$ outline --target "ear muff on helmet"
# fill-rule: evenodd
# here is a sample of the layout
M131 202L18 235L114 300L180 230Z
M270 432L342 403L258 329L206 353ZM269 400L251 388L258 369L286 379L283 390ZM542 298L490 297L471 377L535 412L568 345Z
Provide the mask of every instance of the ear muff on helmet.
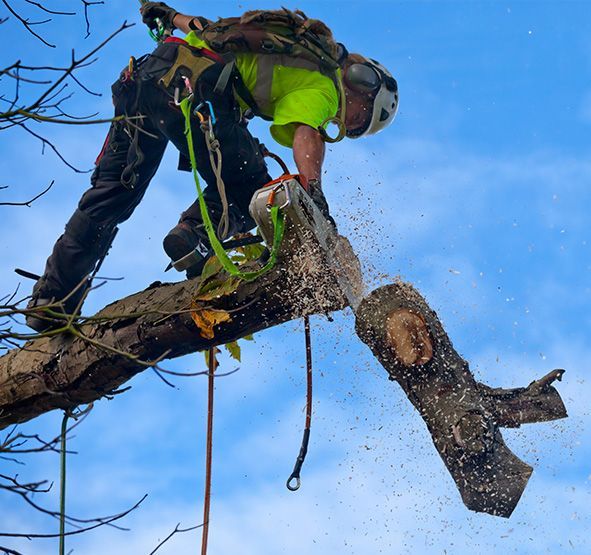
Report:
M343 81L349 89L355 92L364 93L370 95L367 102L371 102L371 117L364 127L347 131L347 136L352 139L377 133L388 126L395 118L398 107L398 89L397 82L387 69L375 60L356 55L356 60L343 71ZM360 59L365 61L357 61Z
M375 91L380 87L382 80L380 74L371 65L363 63L354 63L347 68L344 73L344 78L345 82L349 88L355 91L363 93L370 93Z

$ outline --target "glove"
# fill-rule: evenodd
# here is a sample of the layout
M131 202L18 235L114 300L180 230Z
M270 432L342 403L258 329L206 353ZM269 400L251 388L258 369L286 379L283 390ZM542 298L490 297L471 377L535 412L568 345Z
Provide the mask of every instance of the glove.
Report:
M178 12L163 2L146 2L140 9L140 14L141 12L143 22L151 29L155 29L159 26L155 20L159 19L166 29L173 30L176 28L173 23L173 19L178 13Z
M320 210L322 214L333 226L336 231L336 223L330 214L328 204L321 188L320 181L316 179L309 179L308 182L309 193L313 201Z

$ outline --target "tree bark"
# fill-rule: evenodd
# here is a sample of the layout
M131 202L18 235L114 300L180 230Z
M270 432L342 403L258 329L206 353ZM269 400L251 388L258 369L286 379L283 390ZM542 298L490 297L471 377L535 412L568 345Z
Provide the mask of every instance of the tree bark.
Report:
M503 440L499 427L518 427L524 423L549 421L567 416L563 402L551 382L562 377L564 370L556 370L526 388L508 389L493 389L477 382L470 371L468 364L454 349L436 314L411 285L400 282L376 290L363 300L356 314L356 329L359 336L369 347L387 371L391 379L398 382L427 425L435 446L453 478L466 506L475 511L506 517L510 516L518 502L533 470L510 451ZM403 362L408 353L399 340L391 335L388 324L391 316L406 311L419 317L428 330L429 355L414 361Z
M114 393L116 389L148 366L138 363L174 358L228 343L261 330L311 314L325 314L345 308L348 302L341 294L333 278L323 266L303 263L288 268L281 262L273 270L252 282L242 281L234 291L203 301L199 300L200 278L176 283L155 283L143 291L108 305L80 328L86 339L63 333L53 337L43 337L29 342L21 349L15 349L0 358L0 430L10 425L24 422L54 409L70 409L82 404L87 404ZM222 291L231 278L221 273L213 278Z
M28 420L53 409L68 409L111 395L124 383L147 366L143 363L201 351L305 315L328 313L350 306L355 310L357 335L368 345L394 381L398 382L425 422L435 446L456 483L465 505L472 510L508 517L515 508L533 469L514 455L504 443L499 428L563 418L567 414L559 395L551 383L563 375L559 370L523 389L494 389L476 382L466 363L454 349L437 316L412 286L402 282L380 288L363 298L360 266L347 240L325 227L314 236L318 221L298 239L299 228L288 228L284 244L289 255L275 269L252 282L232 283L232 278L222 274L208 277L216 285L205 293L200 278L173 284L155 283L144 291L111 304L80 328L85 338L64 334L32 341L0 358L0 429ZM301 218L311 221L321 217L315 207L309 205Z

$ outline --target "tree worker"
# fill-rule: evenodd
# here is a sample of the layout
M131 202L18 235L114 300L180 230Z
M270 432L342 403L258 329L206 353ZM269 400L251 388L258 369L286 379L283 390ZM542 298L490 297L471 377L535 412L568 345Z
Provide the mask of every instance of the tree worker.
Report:
M254 12L256 38L263 31L263 39L255 47L238 49L229 57L217 40L206 41L207 37L222 37L227 25L218 25L204 18L180 14L162 2L146 2L141 9L143 20L151 29L179 30L186 34L185 40L169 36L149 55L132 61L112 88L115 115L126 118L113 122L91 178L91 184L55 245L44 272L35 285L28 309L62 301L64 314L72 314L80 305L98 261L106 257L118 225L129 218L144 194L161 161L169 140L180 152L179 169L187 169L189 156L183 116L178 107L179 96L194 95L194 103L209 110L222 160L221 177L225 186L225 201L220 197L209 151L197 117L191 119L197 169L207 184L204 194L211 220L216 227L225 213L226 227L222 240L255 227L247 209L253 193L271 180L259 141L250 134L244 117L249 111L270 121L272 137L281 145L292 148L295 165L312 198L328 219L328 206L321 188L322 167L328 135L324 128L330 121L339 124L342 137L356 138L376 133L391 123L397 111L398 95L396 80L380 63L348 51L333 40L329 29L320 21L307 19L300 11L249 12L237 20L244 23ZM197 201L182 214L179 223L164 237L163 248L173 262L195 250L203 257L186 270L188 278L198 275L211 252ZM339 54L310 56L307 49L301 54L287 39L278 41L294 55L272 49L277 42L261 22L278 18L289 22L308 39L310 31L325 39L324 44L337 45ZM27 315L27 325L40 332L57 324L38 310ZM324 60L340 57L339 66L330 76L324 67ZM248 42L253 27L247 23L241 27Z

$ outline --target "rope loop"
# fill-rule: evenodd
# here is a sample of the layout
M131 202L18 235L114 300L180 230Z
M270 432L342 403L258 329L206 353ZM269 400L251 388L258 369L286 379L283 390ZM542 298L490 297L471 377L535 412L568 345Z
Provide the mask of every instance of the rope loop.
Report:
M347 130L344 121L340 118L335 116L326 119L318 128L320 134L325 142L332 144L339 142L345 138ZM338 133L335 137L331 137L326 130L326 127L330 124L335 124L338 128Z

